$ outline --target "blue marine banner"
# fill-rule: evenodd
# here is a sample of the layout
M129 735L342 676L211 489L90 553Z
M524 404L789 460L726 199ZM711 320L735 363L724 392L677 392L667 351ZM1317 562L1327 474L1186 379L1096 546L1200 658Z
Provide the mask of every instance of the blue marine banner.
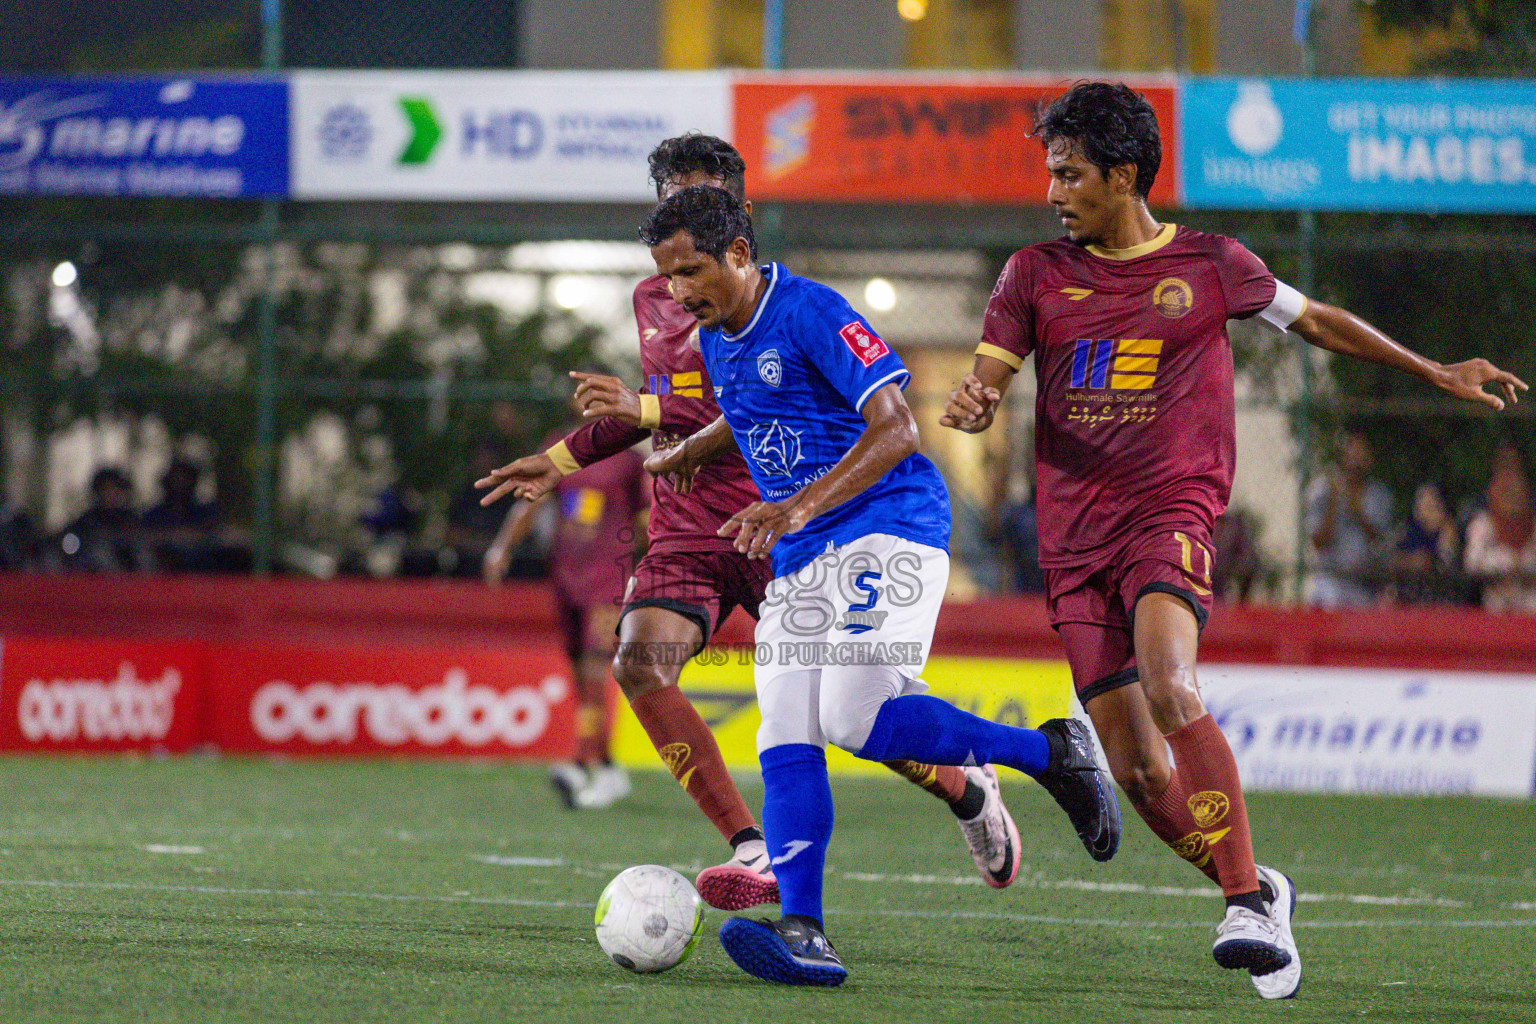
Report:
M289 167L288 84L282 79L136 78L90 79L18 77L0 79L0 194L79 194L124 196L235 197L282 197L288 193Z
M1201 79L1184 79L1180 97L1181 176L1184 206L1210 208L1256 208L1509 213L1536 211L1536 81Z

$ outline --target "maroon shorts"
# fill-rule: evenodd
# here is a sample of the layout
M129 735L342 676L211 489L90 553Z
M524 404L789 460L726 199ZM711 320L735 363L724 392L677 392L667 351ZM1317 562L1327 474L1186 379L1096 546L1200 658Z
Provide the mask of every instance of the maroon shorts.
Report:
M755 619L767 585L773 577L772 562L767 559L751 560L733 550L719 551L647 553L637 566L626 593L621 617L638 608L661 607L683 616L698 624L705 644L735 607L741 607Z
M1132 536L1100 561L1080 566L1044 570L1049 620L1063 640L1079 699L1085 704L1094 697L1138 680L1133 643L1133 622L1137 602L1148 593L1160 592L1177 596L1189 604L1201 630L1207 622L1213 598L1210 583L1213 556L1207 528L1196 526L1165 527Z

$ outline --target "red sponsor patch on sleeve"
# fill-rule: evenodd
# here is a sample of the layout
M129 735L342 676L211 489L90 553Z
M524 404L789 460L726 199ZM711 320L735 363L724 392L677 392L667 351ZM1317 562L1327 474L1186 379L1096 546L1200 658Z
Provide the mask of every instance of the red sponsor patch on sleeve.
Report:
M844 326L839 333L852 352L866 368L890 351L883 341L858 320Z

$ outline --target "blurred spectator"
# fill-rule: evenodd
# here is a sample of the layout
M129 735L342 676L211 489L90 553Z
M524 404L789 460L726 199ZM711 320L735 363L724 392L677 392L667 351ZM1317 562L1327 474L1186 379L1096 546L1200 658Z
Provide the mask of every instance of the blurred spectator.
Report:
M0 570L23 570L32 568L37 558L38 539L31 519L26 513L11 506L7 500L0 498Z
M125 571L148 568L150 563L139 516L133 508L133 490L131 481L126 472L116 467L102 467L93 475L90 486L91 506L68 526L58 540L58 550L62 553L65 567L95 572Z
M1258 542L1259 526L1253 514L1242 508L1229 508L1215 523L1212 536L1212 546L1214 550L1214 564L1212 568L1212 590L1219 600L1243 602L1249 600L1255 586L1264 570Z
M196 495L202 472L196 464L184 458L172 459L160 481L162 496L160 502L144 513L141 522L158 568L169 571L211 571L217 568L220 513L216 503L200 501Z
M1517 457L1496 459L1487 494L1487 507L1478 513L1468 525L1464 566L1467 574L1482 580L1482 606L1488 611L1536 613L1536 522L1533 518L1529 481L1524 467Z
M1461 600L1460 584L1456 577L1459 564L1460 536L1446 493L1438 483L1428 482L1419 485L1415 492L1412 511L1394 552L1394 561L1398 601L1411 604Z
M1392 496L1385 487L1370 477L1374 456L1366 438L1356 431L1344 434L1339 465L1308 488L1304 525L1314 551L1314 569L1308 584L1308 603L1325 608L1369 606L1376 603L1386 567L1385 548L1391 529Z
M1044 593L1044 577L1039 562L1039 548L1036 509L1033 492L1021 479L1010 484L1008 496L998 513L1001 542L1011 562L1011 586L1017 593Z
M440 562L444 570L460 576L480 577L486 553L495 541L507 514L509 502L501 501L485 508L479 501L488 492L474 488L474 482L510 460L500 445L488 438L475 444L465 479L450 501L447 516L446 547ZM506 574L527 579L542 575L543 561L538 555L536 538L531 535L511 553Z

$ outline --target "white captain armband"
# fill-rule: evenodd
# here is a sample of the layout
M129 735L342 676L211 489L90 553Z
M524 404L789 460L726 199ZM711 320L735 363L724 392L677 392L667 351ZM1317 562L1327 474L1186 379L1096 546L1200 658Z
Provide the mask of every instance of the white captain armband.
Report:
M1258 314L1258 318L1282 331L1286 330L1305 313L1308 303L1307 296L1276 278L1276 289L1274 298L1270 305Z

